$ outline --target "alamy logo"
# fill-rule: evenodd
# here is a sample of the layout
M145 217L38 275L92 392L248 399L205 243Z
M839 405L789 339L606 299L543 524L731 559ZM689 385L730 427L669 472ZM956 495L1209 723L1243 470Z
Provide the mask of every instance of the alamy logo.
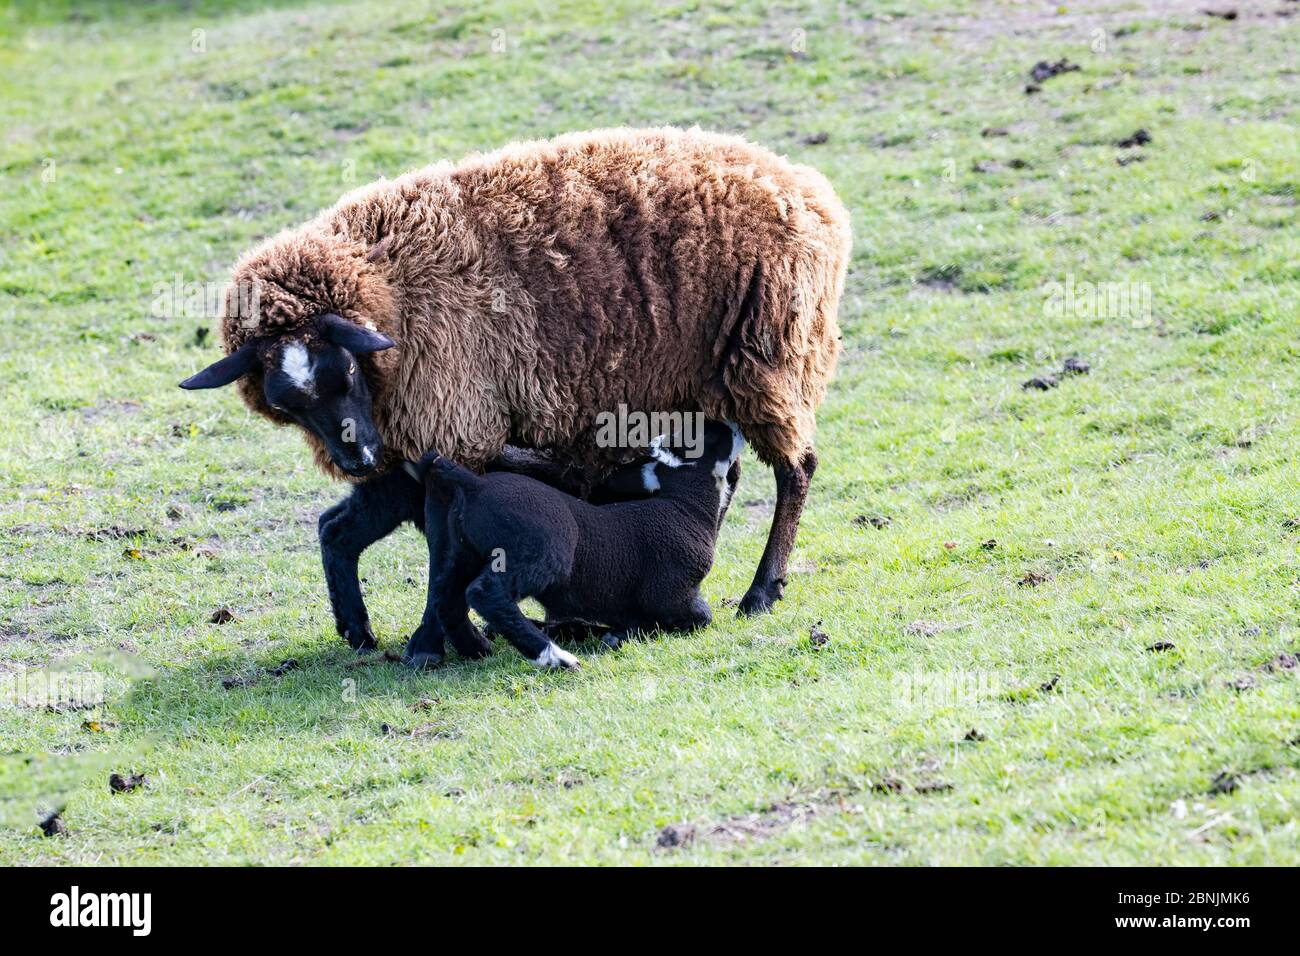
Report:
M72 885L70 893L59 893L52 896L50 922L54 927L131 927L134 937L149 936L151 929L151 893L81 893L78 886Z

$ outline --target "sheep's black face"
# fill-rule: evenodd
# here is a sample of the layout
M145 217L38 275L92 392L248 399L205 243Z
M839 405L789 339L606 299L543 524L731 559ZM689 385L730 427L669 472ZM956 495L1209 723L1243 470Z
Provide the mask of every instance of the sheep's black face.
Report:
M264 378L264 393L268 404L311 432L323 443L336 466L351 476L364 477L374 472L382 460L383 444L372 418L370 390L353 353L346 348L328 343L310 348L300 340L289 340L272 354Z
M227 357L180 384L185 389L200 389L226 386L259 365L263 369L264 397L269 405L315 435L323 443L336 466L353 477L364 477L376 471L383 458L383 444L373 421L370 390L355 356L394 347L392 340L334 315L323 315L316 321L320 339L288 333L270 343L249 342Z

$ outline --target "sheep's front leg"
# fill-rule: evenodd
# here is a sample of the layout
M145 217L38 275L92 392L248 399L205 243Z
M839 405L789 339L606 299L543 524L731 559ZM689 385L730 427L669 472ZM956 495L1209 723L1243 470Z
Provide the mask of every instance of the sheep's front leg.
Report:
M356 650L368 650L377 647L362 595L358 573L358 564L361 553L372 544L389 534L405 521L421 521L423 508L423 489L399 470L356 485L348 497L322 514L318 522L318 534L329 596L338 632Z
M817 456L809 447L797 464L781 464L774 468L777 487L777 499L769 535L760 563L750 587L740 603L739 612L743 617L768 612L774 603L782 597L788 562L811 481L817 465Z

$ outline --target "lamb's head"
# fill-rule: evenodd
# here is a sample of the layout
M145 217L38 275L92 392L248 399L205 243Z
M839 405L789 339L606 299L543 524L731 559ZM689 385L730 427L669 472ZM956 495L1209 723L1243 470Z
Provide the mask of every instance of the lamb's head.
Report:
M702 449L697 449L695 458L687 458L684 450L670 446L666 435L655 438L648 450L649 461L644 467L644 482L647 492L700 494L706 489L717 495L717 523L720 527L740 477L739 456L745 444L744 437L734 423L709 420L705 423Z
M383 459L383 442L373 420L371 390L356 356L392 349L395 343L387 337L330 313L298 328L251 338L229 355L179 384L185 389L207 389L228 385L251 373L260 374L265 404L275 413L303 427L321 442L336 467L354 477L365 477L378 469Z

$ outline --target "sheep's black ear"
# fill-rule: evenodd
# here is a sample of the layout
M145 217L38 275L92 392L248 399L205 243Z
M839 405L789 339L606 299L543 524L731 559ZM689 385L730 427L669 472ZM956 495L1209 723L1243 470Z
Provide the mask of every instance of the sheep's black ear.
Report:
M258 359L254 343L250 340L230 355L214 363L203 370L180 383L180 387L186 389L209 389L227 385L235 381L245 374L257 363Z
M325 314L318 318L322 333L327 341L344 348L355 354L365 354L384 350L394 347L396 343L388 337L376 332L370 331L335 314Z

